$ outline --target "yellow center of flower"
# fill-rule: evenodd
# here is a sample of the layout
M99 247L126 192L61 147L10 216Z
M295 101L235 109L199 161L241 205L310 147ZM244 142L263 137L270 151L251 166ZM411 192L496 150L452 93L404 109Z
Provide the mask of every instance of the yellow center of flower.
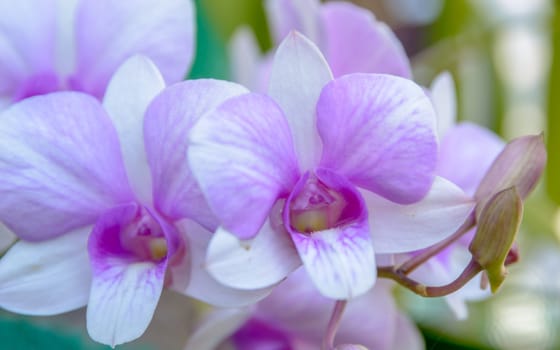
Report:
M166 257L168 252L167 240L163 237L158 237L150 240L148 245L150 254L151 260L158 261Z
M343 211L347 204L342 195L333 189L329 188L314 176L311 174L300 193L293 198L290 207L290 221L292 228L301 233L308 233L325 230L336 226L339 222Z
M159 262L167 256L168 252L168 244L161 227L146 209L142 208L134 219L124 229L121 233L121 243L125 249L134 254L138 259L148 261Z

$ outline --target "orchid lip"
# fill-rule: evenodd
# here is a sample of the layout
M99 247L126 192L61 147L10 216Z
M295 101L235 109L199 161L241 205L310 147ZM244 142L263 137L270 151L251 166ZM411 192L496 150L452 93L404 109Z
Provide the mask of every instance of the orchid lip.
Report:
M12 98L13 102L17 102L26 98L34 96L62 90L61 83L58 76L54 73L50 72L45 72L41 73L38 73L25 80L21 85Z
M157 217L147 208L135 203L128 203L114 208L102 215L96 225L92 234L95 239L90 239L90 247L102 255L104 259L113 258L130 262L146 262L159 263L165 260L171 255L176 254L177 250L173 241L170 241Z
M141 207L137 211L136 215L130 223L129 222L120 233L120 241L123 247L141 260L158 262L167 257L168 249L167 240L161 227L157 221L153 218L145 208Z
M289 228L293 231L305 234L331 229L332 228L344 226L356 220L359 216L359 212L355 209L360 207L358 198L338 186L330 186L316 174L311 172L305 174L293 190L285 210L288 210Z

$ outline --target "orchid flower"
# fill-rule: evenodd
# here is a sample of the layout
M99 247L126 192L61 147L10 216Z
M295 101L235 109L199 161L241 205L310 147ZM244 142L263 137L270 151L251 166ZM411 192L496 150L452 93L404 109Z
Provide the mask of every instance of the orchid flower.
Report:
M330 65L334 77L356 72L369 73L382 73L396 75L408 78L412 76L409 62L402 45L387 25L377 20L370 11L348 2L329 2L321 4L318 0L266 0L265 8L273 36L273 43L275 48L291 30L297 30L316 43ZM254 35L245 27L235 33L231 44L230 55L232 62L233 79L256 91L266 91L272 59L271 55L261 56Z
M0 3L0 110L26 97L62 90L73 90L85 92L101 99L104 94L108 81L119 65L134 54L142 54L151 58L161 71L167 84L182 80L191 64L194 50L194 6L191 0L166 0L162 1L146 0L137 1L133 0L22 0L17 2L4 1ZM3 228L0 232L1 252L16 241L14 234Z
M450 74L445 72L436 77L431 85L430 94L438 115L438 136L440 140L440 150L437 168L437 174L459 186L466 194L473 198L480 182L498 155L504 148L505 142L489 130L469 122L456 123L456 108L454 83ZM467 249L474 235L474 228L457 241L420 267L411 275L416 279L431 285L442 285L451 281L460 274L471 259L471 254ZM487 289L481 288L482 282L482 273L478 278L474 278L465 286L456 292L445 297L447 303L458 318L463 319L467 317L467 311L466 302L479 300L488 297L491 292Z
M456 186L439 177L434 180L437 152L434 109L423 90L411 81L395 76L367 74L352 74L333 80L328 65L316 46L299 33L293 31L279 47L271 71L269 96L252 93L231 98L199 121L192 131L189 158L192 169L212 210L219 217L220 225L208 247L207 269L222 284L241 289L259 289L278 283L302 263L321 294L334 299L348 299L366 293L373 285L376 278L375 253L394 253L411 251L434 244L455 231L472 209L473 203Z
M208 315L205 320L190 337L185 350L214 350L221 344L229 343L236 349L250 350L267 349L309 350L319 348L328 323L332 306L332 301L320 295L314 287L304 270L299 268L286 281L274 289L270 295L251 308L218 310ZM412 350L424 348L423 341L416 327L404 314L399 311L391 294L391 282L379 283L366 294L352 300L348 303L335 339L335 345L350 344L359 344L369 349L384 350Z
M15 2L5 1L0 3L0 90L0 108L27 97L62 90L73 90L85 92L99 98L103 97L108 81L119 65L134 54L142 54L150 58L161 71L165 81L169 84L183 79L191 63L194 50L194 7L191 0L122 0L118 1L104 0L20 0Z
M123 64L111 80L102 105L89 95L76 92L62 92L30 98L15 104L0 115L0 219L21 238L0 261L0 306L14 312L36 315L58 314L87 305L87 329L93 340L114 346L137 338L145 331L152 317L163 287L168 287L207 302L222 306L243 306L263 297L267 291L238 291L220 286L203 269L206 247L216 224L184 160L187 149L187 133L199 117L226 99L247 92L237 84L211 80L188 81L165 88L164 79L151 61L143 56L135 56Z

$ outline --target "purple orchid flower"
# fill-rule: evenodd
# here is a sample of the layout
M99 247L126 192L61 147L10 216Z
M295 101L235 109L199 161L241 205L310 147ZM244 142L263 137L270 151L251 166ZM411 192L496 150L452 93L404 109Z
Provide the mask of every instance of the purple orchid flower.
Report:
M504 148L505 142L489 130L469 122L456 122L456 108L454 83L450 74L446 72L436 77L430 88L430 95L436 109L438 120L438 136L440 140L440 152L436 171L438 175L447 179L457 185L469 196L473 198L479 184L498 155ZM460 239L420 267L412 274L414 278L431 285L441 285L449 283L461 273L470 260L471 256L468 247L474 235L474 228ZM464 319L468 314L466 302L484 299L491 295L490 290L482 288L481 274L476 278L472 279L462 288L456 292L446 296L446 301L457 318Z
M213 304L224 306L248 305L265 296L268 290L239 291L224 287L213 280L203 269L206 247L216 224L184 160L187 149L187 133L200 116L228 98L247 92L244 88L232 83L210 80L187 81L166 88L163 78L153 63L145 57L135 56L124 63L111 80L102 105L89 95L75 92L62 92L30 98L15 104L0 115L0 219L21 238L0 261L0 306L14 312L37 315L57 314L87 305L87 325L90 336L96 341L114 346L138 338L148 326L164 286Z
M150 58L161 71L165 81L171 83L182 80L191 64L194 48L194 7L191 0L122 0L118 1L104 0L22 0L15 2L1 2L0 7L0 92L0 108L27 97L62 90L74 90L86 92L100 99L104 94L108 81L119 65L134 54L142 54Z
M454 232L470 212L474 204L456 186L441 178L434 179L437 151L434 110L431 103L421 88L409 80L389 75L352 74L333 80L329 67L316 46L295 31L278 47L271 73L269 96L248 94L232 98L200 120L191 133L190 164L210 206L222 223L209 244L207 267L212 275L223 284L240 289L262 288L276 284L302 263L322 295L337 299L347 299L366 293L373 285L376 278L375 253L393 253L411 251L434 244Z
M251 308L219 310L210 313L203 322L191 336L185 350L214 350L221 344L228 343L236 349L250 350L265 349L307 350L319 348L328 323L333 302L317 292L304 270L300 268L292 274L267 297ZM391 292L392 282L379 283L367 293L348 302L335 339L335 346L346 344L360 344L369 349L384 350L412 350L424 348L423 341L416 327L406 316L398 310Z
M389 28L383 23L377 20L370 11L347 2L329 2L321 4L318 0L266 0L265 7L275 45L280 43L290 31L297 30L314 42L324 54L335 78L351 73L383 73L401 76L410 79L412 75L408 58L400 42ZM256 91L267 91L272 55L261 57L254 35L246 28L241 28L234 36L231 43L232 73L235 80Z

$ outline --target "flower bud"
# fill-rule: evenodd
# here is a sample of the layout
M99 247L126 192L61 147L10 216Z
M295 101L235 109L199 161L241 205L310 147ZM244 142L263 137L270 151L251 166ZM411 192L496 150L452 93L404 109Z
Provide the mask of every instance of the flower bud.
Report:
M478 218L491 197L498 192L510 187L515 187L519 196L522 200L526 198L536 185L543 171L547 156L542 134L520 137L515 139L508 143L502 152L497 157L481 182L475 194L477 205L476 213Z
M481 211L477 229L475 236L469 247L474 260L486 271L492 292L495 293L505 279L507 272L505 265L512 262L512 254L517 257L516 249L511 250L521 221L523 208L521 198L517 191L517 187L511 187L497 193L490 198L482 211Z

